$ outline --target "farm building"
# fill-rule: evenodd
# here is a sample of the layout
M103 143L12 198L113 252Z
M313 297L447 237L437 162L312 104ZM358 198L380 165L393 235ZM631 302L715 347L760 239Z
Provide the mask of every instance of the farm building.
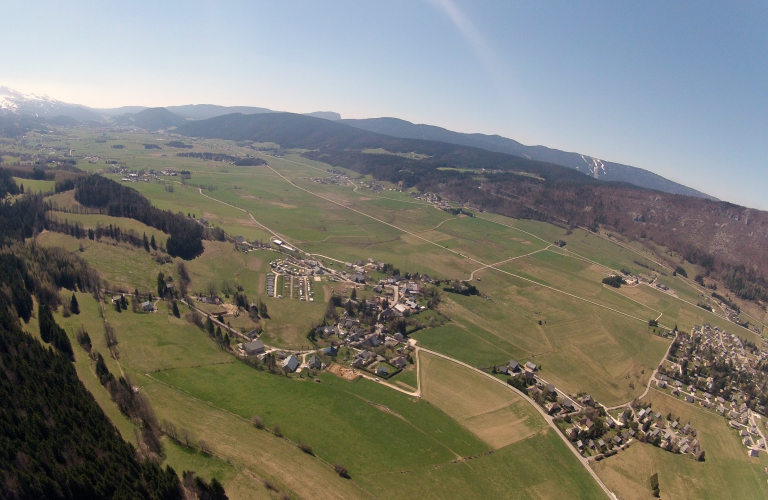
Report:
M261 354L265 352L265 347L263 342L260 338L256 340L245 344L243 347L248 356L254 355Z
M294 372L298 367L300 363L298 359L292 354L285 358L282 364L282 368L290 372Z

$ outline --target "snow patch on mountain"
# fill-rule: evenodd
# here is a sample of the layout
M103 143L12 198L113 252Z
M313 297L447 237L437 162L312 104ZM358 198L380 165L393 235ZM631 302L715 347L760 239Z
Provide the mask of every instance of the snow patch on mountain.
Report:
M598 179L601 173L605 176L607 173L605 167L602 160L596 158L583 155L580 155L583 161L587 164L588 170L593 177Z
M29 114L37 116L41 115L45 116L52 112L67 106L66 103L61 102L46 95L27 93L22 93L4 86L0 86L0 110L5 114Z

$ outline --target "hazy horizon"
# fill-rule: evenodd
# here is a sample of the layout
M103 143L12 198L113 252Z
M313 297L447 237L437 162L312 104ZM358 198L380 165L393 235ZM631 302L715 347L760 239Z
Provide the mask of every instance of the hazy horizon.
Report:
M642 168L726 201L766 209L762 191L768 183L766 127L768 104L762 84L768 72L764 64L767 7L761 4L725 5L718 4L621 6L607 2L488 6L453 0L431 0L368 5L339 1L317 5L300 2L150 4L142 1L127 7L81 2L10 5L0 22L5 50L0 56L0 83L23 93L41 93L62 101L95 107L199 105L254 106L289 112L335 111L345 118L394 117L466 133L498 134L528 145L541 145ZM19 46L31 31L36 36ZM62 32L61 26L81 27Z

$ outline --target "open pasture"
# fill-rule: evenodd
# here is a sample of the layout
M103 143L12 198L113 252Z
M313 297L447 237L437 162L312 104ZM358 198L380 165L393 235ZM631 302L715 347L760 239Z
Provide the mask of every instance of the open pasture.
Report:
M467 461L457 461L409 471L405 474L382 475L378 485L368 476L357 479L362 486L380 497L419 498L438 500L447 499L492 498L557 500L562 498L592 500L606 498L603 492L552 429Z
M93 241L86 239L78 239L61 233L45 232L36 237L37 243L44 246L60 246L80 256L99 271L101 276L107 280L112 285L119 286L131 291L137 288L144 293L149 292L156 293L157 287L157 274L161 271L168 273L173 271L173 266L168 264L160 265L142 248L136 248L126 244L115 244ZM79 252L79 248L82 243L83 252Z
M284 378L257 371L241 363L234 363L179 369L156 373L154 377L213 405L245 418L258 413L269 427L279 424L284 435L294 441L309 443L318 455L328 461L346 464L353 476L400 470L437 464L483 452L487 449L480 441L429 403L413 399L367 380L345 381L330 374L321 374L319 384L309 380ZM311 419L312 425L307 425L307 418Z
M101 214L79 214L56 211L50 211L50 217L55 218L61 222L67 221L70 224L79 223L82 228L89 229L94 229L99 225L104 228L111 225L120 227L123 232L128 232L133 231L140 239L144 233L149 238L154 236L158 244L164 245L169 235L159 230L132 219L117 217L113 217Z
M13 177L14 180L18 186L23 185L25 193L36 193L40 192L45 193L53 192L55 188L55 181L49 180L38 180Z
M479 285L481 291L490 295L490 300L445 293L441 311L454 320L454 325L447 325L433 331L427 330L416 335L425 347L432 348L474 365L490 365L506 362L513 358L519 361L529 359L543 366L542 376L569 393L588 392L605 404L616 404L629 400L641 392L648 377L667 348L669 341L652 334L646 323L544 287L489 271ZM595 287L612 300L626 300L602 289L601 285Z

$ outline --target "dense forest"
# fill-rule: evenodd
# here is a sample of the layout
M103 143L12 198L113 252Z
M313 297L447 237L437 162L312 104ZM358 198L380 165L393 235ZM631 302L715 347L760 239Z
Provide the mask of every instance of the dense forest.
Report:
M99 209L103 213L111 216L131 218L170 234L166 244L166 250L172 256L187 259L195 258L203 253L204 230L202 226L181 214L176 214L153 207L145 197L136 191L104 177L94 175L78 178L75 183L75 199L83 205Z
M38 313L42 338L54 346L55 350L47 348L21 329L21 320L28 321L32 313L32 294L38 295L37 287L51 279L37 275L52 271L55 264L46 252L26 251L17 246L3 248L0 254L0 280L4 285L0 293L0 362L4 376L0 378L0 397L5 402L0 407L0 474L0 497L9 499L38 498L54 499L111 498L182 499L179 477L171 468L162 469L152 462L138 460L132 446L125 442L78 378L71 361L73 354L67 336L54 321L48 304L41 304Z
M75 354L66 332L57 324L52 313L61 303L61 288L91 292L97 297L100 293L98 273L77 256L58 247L44 248L21 239L44 226L44 203L39 195L25 195L14 203L0 203L0 344L0 397L4 403L0 407L0 499L114 499L180 500L187 498L227 499L221 484L214 480L209 483L185 471L183 484L172 467L161 468L156 462L141 455L130 444L126 443L79 379L72 363ZM22 329L22 321L28 322L33 314L33 296L38 300L37 316L42 340L50 344L48 348ZM74 294L69 306L74 313L79 313ZM115 400L119 404L137 401L122 397Z

